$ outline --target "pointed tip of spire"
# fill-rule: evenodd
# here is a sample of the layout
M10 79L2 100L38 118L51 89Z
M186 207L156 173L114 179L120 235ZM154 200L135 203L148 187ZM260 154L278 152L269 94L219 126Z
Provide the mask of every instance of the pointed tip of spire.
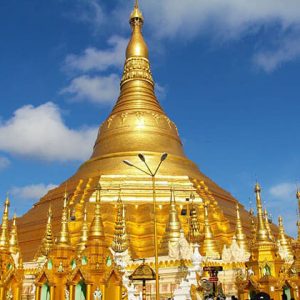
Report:
M261 187L259 183L257 182L256 182L254 191L257 193L261 192Z
M143 18L142 12L140 11L139 6L138 0L135 0L135 2L133 10L131 13L130 18L130 23L135 19L139 19L143 22L144 19Z
M5 205L9 206L10 204L9 193L7 192L5 203Z
M278 219L279 226L282 225L283 221L283 220L282 216L279 216Z

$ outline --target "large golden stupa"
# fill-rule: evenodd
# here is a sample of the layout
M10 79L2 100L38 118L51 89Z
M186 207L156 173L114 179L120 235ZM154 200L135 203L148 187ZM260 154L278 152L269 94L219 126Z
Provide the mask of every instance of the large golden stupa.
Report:
M150 177L123 163L124 160L129 160L138 166L143 167L142 163L137 156L140 152L144 154L151 168L155 168L160 159L162 153L168 153L168 157L161 166L156 179L158 234L160 240L164 234L169 212L170 187L174 189L178 210L183 208L192 191L196 195L194 202L198 204L200 228L204 226L204 214L203 201L209 201L209 214L210 222L215 238L220 241L220 251L223 244L227 242L235 228L236 208L237 200L200 171L196 164L186 157L175 123L169 118L162 108L154 92L154 81L151 72L148 49L142 34L143 17L137 5L130 16L130 24L132 28L132 34L126 50L126 56L123 73L120 85L120 95L108 118L101 124L91 158L81 165L75 174L56 188L50 191L25 214L18 221L20 245L25 261L33 258L41 242L43 236L49 205L53 207L53 226L55 235L60 228L60 223L63 204L63 195L66 190L70 198L69 208L72 219L70 226L72 241L75 245L79 236L83 215L83 205L88 202L88 220L92 221L93 215L94 189L99 184L101 185L102 213L107 242L111 243L113 234L117 201L119 194L126 206L128 218L128 234L130 238L130 246L133 257L144 258L153 254L152 186ZM249 236L250 232L249 216L242 205L240 206L245 231ZM186 233L188 230L185 218L181 217Z
M143 152L151 168L155 168L160 159L162 153L168 153L168 157L161 166L156 181L157 202L159 206L158 215L158 228L159 240L163 236L168 216L168 207L171 186L175 189L176 200L178 205L183 205L193 190L196 196L195 203L200 203L204 200L208 200L211 207L210 221L215 237L223 243L231 236L235 226L235 207L237 200L201 172L194 162L186 157L176 126L163 110L154 92L154 81L151 71L148 50L142 34L143 17L139 9L135 7L130 17L130 22L132 29L132 35L126 50L126 58L120 86L120 95L108 118L101 124L92 154L89 160L81 165L76 174L46 195L30 210L18 220L21 249L25 260L29 260L33 258L43 236L48 208L51 203L53 211L53 225L55 234L59 230L64 191L70 196L70 210L74 217L70 225L73 243L78 239L84 203L89 203L89 212L93 210L93 193L96 186L100 183L102 190L103 219L107 241L111 243L115 219L116 203L120 191L122 199L126 204L128 219L128 231L132 254L140 258L151 256L153 252L152 187L150 177L123 163L123 160L129 160L138 166L143 166L137 155ZM241 215L246 232L250 234L249 216L241 204ZM203 206L199 206L199 216L202 227L204 214ZM93 213L88 213L89 219L93 217Z

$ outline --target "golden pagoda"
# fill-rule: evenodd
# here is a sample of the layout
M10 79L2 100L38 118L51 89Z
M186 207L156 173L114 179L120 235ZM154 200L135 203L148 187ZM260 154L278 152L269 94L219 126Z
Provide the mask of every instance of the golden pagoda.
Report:
M276 226L269 227L263 214L259 184L255 187L257 210L256 219L230 194L201 172L199 168L185 155L177 127L163 110L155 94L154 83L151 71L148 48L142 33L144 18L136 1L129 19L131 37L128 43L118 99L109 115L100 126L91 157L81 165L75 174L60 185L50 191L19 219L14 218L9 232L8 210L9 200L5 202L0 238L0 254L3 274L8 262L12 267L13 281L0 282L0 300L9 299L11 292L16 300L22 299L51 300L69 299L108 300L134 299L141 291L150 299L170 298L176 295L190 297L189 287L199 285L202 268L216 281L218 269L224 291L230 293L237 288L236 279L238 271L252 268L255 278L242 278L243 290L238 293L248 300L248 282L257 283L254 290L270 292L276 300L280 290L288 279L288 271L282 271L282 267L289 268L279 256L277 246L270 236L277 235ZM222 259L219 251L234 240L243 252L252 253L249 261L242 260L233 263ZM137 282L131 284L129 274L141 269L141 260L145 270L155 268L155 279L143 286ZM177 251L184 254L181 260L169 256L169 244ZM182 213L191 193L194 198L188 216ZM277 280L284 272L285 280L277 283L275 295L271 288L273 277ZM25 263L19 264L13 257L18 250ZM288 245L281 231L280 240L287 250ZM196 291L203 291L202 287L197 287ZM24 289L20 294L20 284ZM270 273L272 277L263 277Z

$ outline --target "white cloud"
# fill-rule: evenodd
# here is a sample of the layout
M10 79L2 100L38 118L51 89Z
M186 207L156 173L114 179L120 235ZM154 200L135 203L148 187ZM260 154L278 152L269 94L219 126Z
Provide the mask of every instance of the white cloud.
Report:
M63 121L59 107L51 102L42 105L35 107L31 105L26 105L15 111L12 117L3 123L0 123L0 150L14 154L32 157L40 159L64 161L71 160L83 160L88 158L97 134L97 128L89 127L77 129L71 129Z
M103 10L98 0L77 0L73 2L75 3L75 8L73 11L66 13L66 16L68 16L77 21L81 21L82 22L92 24L93 28L98 30L106 21L106 15Z
M253 26L261 26L275 22L279 23L283 27L292 26L300 22L300 2L296 0L280 1L282 0L266 0L262 1L258 0L251 1L243 0L188 0L184 1L178 0L152 1L143 1L142 8L150 26L154 27L157 35L164 37L175 36L180 33L182 36L193 35L208 29L208 27L225 36L231 37L246 31L253 29Z
M10 194L15 197L14 198L22 200L38 200L43 196L50 190L56 187L58 185L50 184L46 185L42 183L40 184L34 184L26 186L20 187L12 187L10 190Z
M265 50L256 54L254 57L254 62L260 67L267 72L271 72L273 71L284 63L289 62L296 59L300 57L300 33L298 37L288 38L283 41L277 49L273 50Z
M296 194L296 185L288 182L284 182L286 183L282 183L272 186L269 190L271 196L279 200L283 200L294 199Z
M272 46L268 45L269 39L264 36L261 45L263 50L254 56L253 62L264 70L268 72L272 71L282 64L300 57L300 52L299 48L300 40L300 0L289 0L285 1L279 0L255 0L251 1L245 0L188 0L184 1L178 0L174 0L154 1L146 0L140 5L145 17L146 26L151 28L151 32L157 37L162 40L167 39L191 39L200 35L206 35L211 37L215 41L228 41L232 39L238 39L244 36L264 32L273 26L277 33L278 37L278 42L273 42ZM132 4L128 3L124 4L120 4L118 10L119 14L124 14L124 11L130 11ZM298 36L297 40L288 39L284 42L290 31L294 31L295 35Z
M296 184L288 182L283 182L285 183L280 183L270 187L268 191L269 195L266 200L266 204L269 209L269 211L273 216L273 222L277 223L278 216L282 216L284 220L284 224L286 232L291 235L296 236L297 230L296 224L297 218L297 211L296 188Z
M8 159L5 157L0 157L0 171L6 168L10 165L10 163L9 159Z
M103 49L89 48L85 49L83 54L80 55L70 54L66 57L65 64L66 69L72 69L81 71L85 72L93 70L99 71L103 71L111 67L121 68L124 63L125 51L128 41L128 40L123 38L119 36L112 36L108 41L108 45L112 48L108 49Z
M155 92L157 96L157 97L159 100L163 100L166 96L166 88L163 86L157 83L155 85Z
M82 101L87 101L95 103L114 103L118 97L120 80L116 74L111 74L108 76L93 76L83 75L76 78L72 80L70 84L61 91L61 94L71 94L73 100Z

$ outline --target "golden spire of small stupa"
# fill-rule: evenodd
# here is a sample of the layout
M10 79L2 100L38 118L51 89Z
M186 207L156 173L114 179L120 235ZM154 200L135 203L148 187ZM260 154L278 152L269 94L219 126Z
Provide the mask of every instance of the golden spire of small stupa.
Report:
M177 242L178 241L180 236L181 224L179 219L178 212L176 207L176 203L175 198L174 189L171 189L170 207L169 210L169 218L166 231L167 231L169 239L169 241L173 242Z
M262 205L261 201L261 197L260 192L261 194L261 188L259 184L257 183L256 183L254 191L255 191L256 195L257 216L257 221L256 240L258 242L263 242L270 241L269 238L268 233L266 229L264 220L263 215Z
M115 252L120 253L125 252L128 248L128 238L126 230L126 216L125 207L121 199L121 198L120 194L117 203L117 216L115 224L115 229L111 249Z
M269 222L268 213L266 209L264 209L263 216L264 216L266 231L267 229L269 239L272 241L274 241L275 240L271 229L270 226Z
M1 230L0 241L0 250L9 250L9 234L8 223L9 209L10 203L8 195L7 196L4 205L4 210L2 220Z
M204 255L210 258L219 258L220 255L215 242L209 221L208 206L208 205L206 202L204 205L204 241L202 247Z
M10 233L9 248L10 253L15 254L20 252L19 244L18 241L18 237L16 221L16 214L14 214L13 219L13 220Z
M78 245L77 246L77 250L78 254L82 253L82 252L86 247L86 246L88 239L89 228L87 220L87 208L85 205L84 209L83 220L81 231L81 234Z
M100 193L101 189L100 185L99 185L96 190L95 212L94 217L94 218L90 227L88 240L96 239L100 237L104 237L104 229L101 214L100 204L101 200Z
M293 253L292 248L290 243L287 239L285 235L285 232L283 224L283 220L281 216L279 216L278 219L278 227L279 231L278 235L278 239L282 248L287 255L288 256L292 258L293 257Z
M160 248L161 252L169 248L169 242L174 243L178 242L178 241L180 237L181 224L179 218L176 206L175 196L174 194L174 190L172 187L171 192L170 198L169 215L168 221L167 223L165 233L161 242Z
M236 240L239 246L245 253L249 253L249 244L245 234L244 234L241 220L240 215L239 205L237 202L236 207L236 229L235 234Z
M65 191L64 196L63 207L61 223L61 230L58 237L57 244L59 246L70 246L70 241L68 223L68 211L67 204L68 196L66 192Z
M52 226L52 209L50 204L48 211L48 214L46 228L44 236L42 240L41 246L39 251L37 254L37 256L43 255L41 256L47 256L50 251L52 248L54 243L53 239Z
M190 242L195 243L200 243L201 234L200 233L200 226L199 224L197 211L195 207L193 205L192 208L190 212L190 225L189 234Z

